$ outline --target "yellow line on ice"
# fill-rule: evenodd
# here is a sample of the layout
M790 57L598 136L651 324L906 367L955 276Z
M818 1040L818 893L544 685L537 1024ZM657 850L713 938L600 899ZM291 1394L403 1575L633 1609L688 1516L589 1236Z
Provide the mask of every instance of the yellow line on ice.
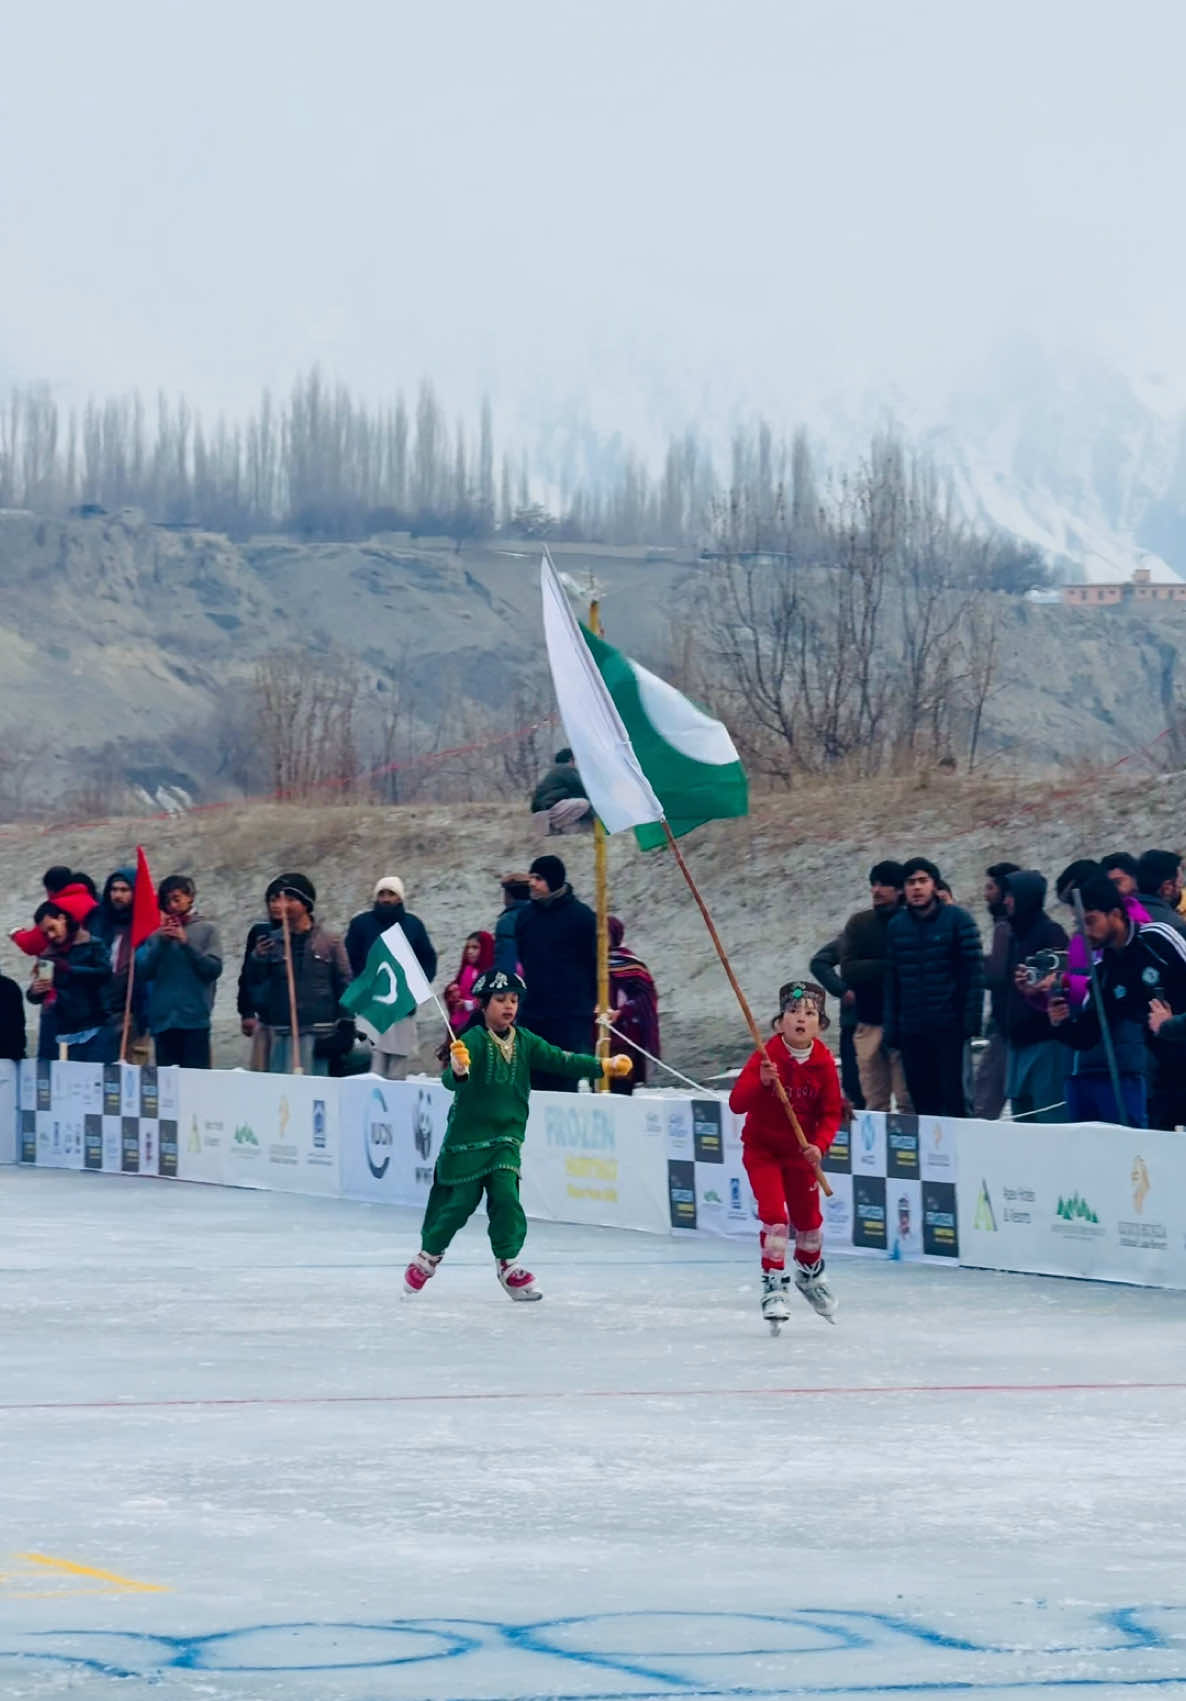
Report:
M66 1559L33 1552L18 1554L20 1559L45 1568L71 1575L82 1576L100 1580L129 1591L140 1592L170 1592L167 1586L136 1581L105 1570L86 1566Z

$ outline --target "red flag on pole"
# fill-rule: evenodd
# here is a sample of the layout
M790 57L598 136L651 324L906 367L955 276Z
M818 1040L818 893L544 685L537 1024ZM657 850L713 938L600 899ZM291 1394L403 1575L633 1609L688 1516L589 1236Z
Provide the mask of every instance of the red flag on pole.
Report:
M137 863L130 937L130 948L132 953L151 936L161 924L159 903L143 848L137 846Z

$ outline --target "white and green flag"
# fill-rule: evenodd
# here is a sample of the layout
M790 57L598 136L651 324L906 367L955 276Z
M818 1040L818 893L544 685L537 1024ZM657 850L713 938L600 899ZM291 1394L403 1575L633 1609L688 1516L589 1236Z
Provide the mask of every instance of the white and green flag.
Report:
M375 1042L399 1021L415 1014L419 1005L433 999L431 987L400 924L396 923L377 938L372 946L361 974L348 986L341 999L341 1007L354 1018L356 1025Z
M566 735L593 807L611 834L632 826L644 850L666 843L662 820L677 838L710 820L744 815L749 811L746 775L727 729L666 682L577 623L549 561L541 564L545 632L552 675Z

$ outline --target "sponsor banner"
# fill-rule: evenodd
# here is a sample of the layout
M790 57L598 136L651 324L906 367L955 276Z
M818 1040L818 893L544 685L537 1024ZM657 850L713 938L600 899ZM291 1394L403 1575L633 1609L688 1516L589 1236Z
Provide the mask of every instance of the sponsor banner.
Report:
M697 1164L721 1165L724 1161L722 1105L720 1099L694 1099L691 1104L693 1131L694 1159Z
M342 1133L341 1188L346 1197L422 1208L431 1188L435 1163L444 1135L452 1094L436 1079L392 1081L373 1075L345 1079L340 1085L340 1109Z
M1186 1287L1186 1143L1179 1134L1096 1125L1014 1127L973 1121L961 1129L960 1260L975 1266L1094 1278L1146 1285Z
M921 1259L926 1249L923 1210L922 1185L918 1180L905 1180L895 1177L887 1180L887 1239L890 1256L897 1260L911 1261Z
M0 1060L0 1164L12 1164L18 1161L18 1114L19 1087L18 1066L10 1060Z
M606 1094L533 1092L523 1156L521 1200L529 1216L546 1220L655 1231L665 1230L669 1219L670 1197L669 1175L661 1144L645 1137L646 1107L632 1097ZM698 1175L713 1174L724 1212L722 1161L720 1155L713 1161L688 1166ZM720 1118L702 1124L705 1139L721 1151Z
M886 1174L888 1180L919 1181L921 1174L918 1118L912 1114L890 1113L886 1115Z
M882 1112L861 1111L854 1113L852 1120L852 1145L851 1166L852 1174L878 1177L884 1180L886 1173L886 1114Z
M853 1218L853 1246L860 1249L885 1253L888 1249L886 1214L886 1182L884 1176L858 1174L852 1176Z
M923 1250L927 1257L959 1260L959 1248L957 1200L955 1184L948 1182L926 1182L921 1184L922 1198Z
M670 1227L680 1230L694 1230L698 1227L695 1166L691 1160L669 1159L667 1165Z
M922 1181L954 1183L958 1180L957 1152L966 1123L961 1120L922 1116L917 1118L919 1143L919 1174Z
M852 1169L851 1154L852 1130L850 1117L850 1125L840 1127L831 1145L823 1155L822 1168L829 1176L850 1174Z
M255 1073L179 1070L176 1103L165 1102L176 1114L164 1120L177 1123L177 1166L179 1178L303 1193L339 1194L339 1082L323 1077ZM153 1174L159 1160L154 1153Z

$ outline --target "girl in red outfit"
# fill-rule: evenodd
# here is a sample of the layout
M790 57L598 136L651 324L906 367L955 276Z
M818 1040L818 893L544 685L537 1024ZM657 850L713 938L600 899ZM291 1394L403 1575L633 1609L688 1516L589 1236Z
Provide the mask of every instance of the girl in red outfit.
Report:
M819 1185L822 1155L832 1143L842 1118L842 1097L835 1062L818 1035L828 1025L823 988L811 982L791 982L780 989L780 1012L772 1039L748 1060L730 1095L730 1109L746 1116L742 1134L744 1164L757 1204L761 1228L762 1316L775 1325L789 1316L786 1298L791 1283L785 1261L790 1229L794 1231L795 1286L821 1317L833 1321L837 1306L824 1272ZM780 1078L810 1145L804 1153L775 1090L775 1078Z

